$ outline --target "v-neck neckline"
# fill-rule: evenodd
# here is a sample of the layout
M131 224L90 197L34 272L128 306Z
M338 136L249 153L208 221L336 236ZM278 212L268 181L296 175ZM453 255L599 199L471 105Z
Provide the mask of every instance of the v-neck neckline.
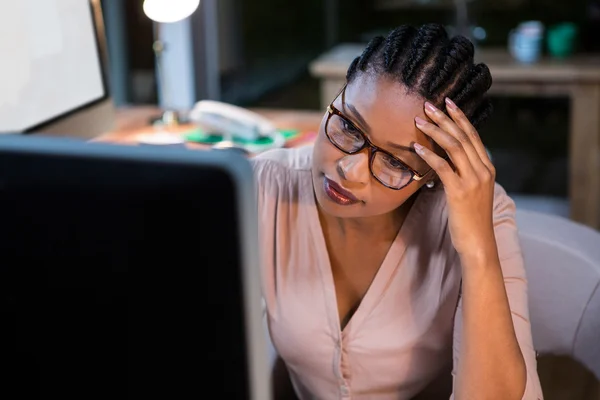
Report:
M340 337L357 330L381 299L388 283L398 266L398 262L407 248L409 236L406 234L411 231L420 203L421 193L417 193L416 198L391 245L366 292L355 311L343 329L341 328L335 283L329 254L318 212L318 202L313 194L313 203L311 220L315 233L313 237L315 247L320 255L319 265L325 293L327 313L333 321L332 326Z

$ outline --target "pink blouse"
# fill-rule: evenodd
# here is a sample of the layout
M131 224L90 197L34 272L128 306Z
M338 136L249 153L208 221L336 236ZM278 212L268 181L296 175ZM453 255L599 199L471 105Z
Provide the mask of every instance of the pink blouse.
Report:
M340 329L334 284L327 250L319 219L311 178L311 146L297 149L284 149L267 152L253 160L258 189L259 218L263 263L263 288L270 336L275 349L287 365L294 388L300 399L409 399L419 393L440 374L452 359L456 365L461 336L461 304L459 297L461 278L461 268L448 231L445 196L442 189L423 189L420 193L360 305L345 328ZM542 399L528 314L527 284L515 221L515 205L502 188L496 185L494 211L495 233L515 330L527 367L528 374L524 400Z

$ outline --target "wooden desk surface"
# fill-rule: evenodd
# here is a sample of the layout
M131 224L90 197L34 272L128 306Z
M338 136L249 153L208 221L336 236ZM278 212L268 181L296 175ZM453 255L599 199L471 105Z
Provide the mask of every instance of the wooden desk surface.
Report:
M151 129L150 122L153 118L160 116L161 110L155 106L132 106L117 109L116 126L115 130L102 135L92 140L98 142L107 142L123 144L136 144L138 135L148 132ZM250 109L267 118L279 129L288 129L297 130L308 134L288 142L287 147L291 147L310 142L313 135L309 134L318 132L319 127L323 118L324 112L316 111L294 110L260 109ZM191 130L194 127L190 125L182 125L174 130L183 133ZM205 148L201 145L189 144L188 147L193 148Z
M476 61L486 63L490 69L495 82L525 82L529 83L542 82L550 82L554 83L580 81L591 81L600 82L600 54L584 54L576 55L564 60L557 60L546 57L534 64L530 65L521 64L512 58L506 49L500 48L481 48L476 51ZM336 78L345 77L346 71L352 60L361 53L366 44L349 43L337 46L323 54L311 63L309 68L312 75L319 78Z

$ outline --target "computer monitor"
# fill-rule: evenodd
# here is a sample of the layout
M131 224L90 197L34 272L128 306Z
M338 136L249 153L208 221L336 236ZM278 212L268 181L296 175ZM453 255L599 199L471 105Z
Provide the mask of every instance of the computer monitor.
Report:
M91 399L207 398L269 400L268 365L260 295L256 203L251 167L245 158L229 152L93 144L74 139L16 135L0 137L0 398L34 398Z
M28 0L24 1L0 1L0 50L3 60L0 66L0 133L42 133L90 138L112 130L115 123L115 110L107 90L106 67L106 42L100 0Z

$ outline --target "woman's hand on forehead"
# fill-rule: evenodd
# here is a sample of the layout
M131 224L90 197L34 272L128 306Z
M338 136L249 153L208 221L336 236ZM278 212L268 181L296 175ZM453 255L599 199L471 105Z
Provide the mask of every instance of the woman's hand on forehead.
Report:
M495 169L481 140L477 131L464 114L451 100L447 98L446 103L449 116L428 102L425 102L425 112L432 122L427 121L419 117L415 118L416 126L447 153L449 160L443 158L423 145L415 143L414 147L417 153L437 174L444 185L449 209L449 218L450 230L454 246L460 254L488 245L490 240L494 240L492 215L495 180Z

